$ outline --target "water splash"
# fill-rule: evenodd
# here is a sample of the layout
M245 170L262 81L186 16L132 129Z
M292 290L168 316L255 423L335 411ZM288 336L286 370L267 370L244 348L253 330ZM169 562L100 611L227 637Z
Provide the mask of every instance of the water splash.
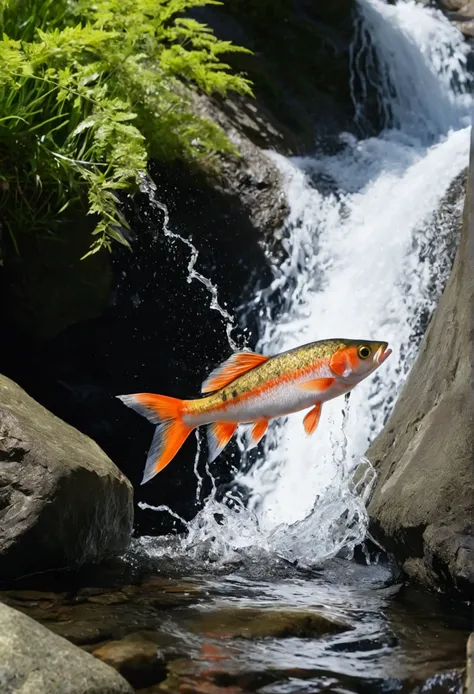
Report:
M223 317L228 342L231 349L235 351L240 348L232 336L232 332L236 327L234 317L219 303L218 292L218 288L206 277L197 271L195 267L199 256L199 252L195 245L188 239L173 231L170 227L170 220L169 211L166 205L159 199L155 183L147 176L143 174L141 178L140 191L146 195L152 208L159 210L163 213L163 232L166 237L174 241L178 241L187 247L191 253L187 267L187 280L189 284L195 279L204 286L210 295L210 308L218 312Z
M469 80L465 70L467 50L458 33L440 13L408 0L391 6L379 0L359 0L360 13L352 54L352 87L358 119L365 111L363 101L375 73L366 66L377 67L379 99L387 128L378 136L360 140L346 133L341 136L342 153L289 160L270 153L282 171L290 210L283 241L287 255L283 264L274 267L274 281L256 296L248 311L258 314L261 334L257 349L270 355L308 341L336 336L388 340L396 351L374 378L359 385L351 395L350 406L339 400L324 404L322 422L313 438L305 438L300 415L271 425L258 463L235 480L251 492L247 505L229 492L221 503L213 495L195 519L187 524L187 536L141 541L153 555L176 555L221 564L257 551L261 560L277 556L310 567L343 551L348 552L365 537L368 520L365 504L375 478L371 464L363 455L370 440L382 427L418 348L413 328L422 309L431 309L439 297L443 282L432 282L433 276L447 272L447 263L435 265L418 251L426 244L439 249L442 240L432 216L453 179L467 166L469 139L467 121ZM194 248L189 270L193 273L196 260ZM198 274L192 276L207 286L207 280Z
M244 480L254 492L253 506L268 529L281 522L293 523L312 510L314 497L329 495L334 490L341 495L340 508L335 513L355 513L360 504L357 498L352 498L355 509L350 506L345 487L372 437L381 429L416 352L418 341L413 339L413 319L425 305L431 306L438 297L429 292L432 276L439 268L410 255L414 236L429 238L431 216L453 178L466 166L469 136L467 129L451 133L445 141L425 151L381 138L349 143L345 154L334 157L291 161L276 157L286 181L292 208L290 242L300 253L312 223L317 253L305 252L305 266L293 274L295 250L291 252L287 264L279 269L279 292L288 272L292 300L284 299L284 310L278 321L265 322L258 349L267 353L280 351L313 340L336 336L388 340L395 353L373 378L361 384L351 393L351 407L346 413L338 400L325 404L317 435L311 438L304 437L301 418L294 414L281 426L274 426L267 436L264 455ZM356 177L361 150L364 157L369 152L378 166L382 161L388 166L356 192L322 196L310 183L318 171L332 174L338 185L349 176L352 166ZM320 535L320 514L314 513L314 532ZM344 467L346 472L339 477L334 471ZM261 300L270 303L276 298L268 295Z

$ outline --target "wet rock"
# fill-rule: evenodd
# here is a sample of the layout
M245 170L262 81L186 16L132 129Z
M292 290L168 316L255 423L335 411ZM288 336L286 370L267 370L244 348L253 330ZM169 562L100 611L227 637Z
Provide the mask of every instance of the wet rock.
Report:
M96 645L113 638L116 634L116 625L108 620L92 620L88 621L84 620L76 621L59 621L54 624L48 625L55 633L65 638L72 643L78 646L83 646ZM37 618L41 619L38 613Z
M349 626L336 620L317 613L292 610L280 610L245 608L223 608L209 612L204 612L190 624L190 628L196 632L211 637L256 639L269 637L278 638L312 638L328 634L341 632L350 629Z
M0 603L0 688L3 694L130 694L134 691L127 682L115 670L72 645L25 615Z
M456 11L461 9L467 4L466 0L437 0L436 4L442 9L446 11Z
M474 631L469 637L466 646L466 664L463 694L474 694Z
M441 9L445 11L447 16L467 39L474 39L474 3L470 0L438 0L438 3Z
M217 106L240 132L260 147L273 149L288 154L303 154L313 151L315 139L346 130L353 130L354 105L351 95L350 45L354 37L354 17L358 7L353 0L335 0L329 3L315 3L308 0L295 0L290 3L261 0L258 4L244 0L230 0L221 7L205 7L194 10L193 15L210 25L220 37L248 47L254 54L235 54L228 57L232 66L248 75L255 85L255 99L231 96ZM366 106L376 122L377 116L374 107L375 89L373 94L366 94Z
M369 449L367 455L377 469L378 477L369 508L372 534L394 555L408 575L427 586L468 596L474 583L474 539L472 533L472 516L474 509L474 479L472 473L472 463L474 456L474 399L472 390L474 331L472 307L474 303L474 258L472 253L474 238L474 170L471 163L460 244L448 284L431 321L414 364L393 412L384 429Z
M166 664L164 656L159 652L155 643L139 634L131 634L121 640L108 642L92 652L93 656L117 670L134 688L141 688L163 680L166 674Z
M233 115L222 104L203 94L193 94L194 110L201 115L217 123L237 148L238 155L234 156L229 155L219 156L217 169L207 173L204 185L209 185L227 198L229 205L235 207L238 200L261 241L271 243L273 234L282 227L289 212L288 204L282 188L282 179L278 168L270 156L246 135L242 125L242 113L237 107ZM255 106L253 106L257 119L259 115Z
M129 545L133 521L132 490L130 483L107 456L93 441L53 415L36 402L15 383L0 375L0 576L4 581L30 573L55 568L64 569L99 560L122 551Z
M256 686L247 688L249 678L244 676L229 676L225 668L225 662L221 663L224 670L220 668L219 660L224 660L231 655L225 647L214 647L207 643L204 653L202 647L198 658L178 658L169 663L167 677L161 684L159 689L151 689L139 694L152 694L152 692L165 692L171 694L226 694L246 694L250 691L255 691L261 684L261 677ZM245 684L241 685L241 680L246 680ZM251 684L255 684L255 678Z

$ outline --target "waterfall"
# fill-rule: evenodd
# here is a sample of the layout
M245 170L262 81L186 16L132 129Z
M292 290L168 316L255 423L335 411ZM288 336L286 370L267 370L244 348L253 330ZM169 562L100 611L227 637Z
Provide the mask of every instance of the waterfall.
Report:
M358 0L359 13L352 52L352 90L359 127L363 128L363 99L369 88L363 66L377 65L379 101L386 128L376 137L359 138L342 133L339 153L331 156L317 152L311 157L288 159L269 152L283 174L290 211L283 239L287 258L274 269L274 281L257 295L248 310L259 315L260 337L256 350L271 355L309 341L335 337L387 340L395 352L374 376L356 387L347 402L340 398L325 404L318 431L308 439L303 429L301 413L271 425L259 458L249 472L240 474L236 480L251 491L248 505L219 503L213 498L188 526L188 536L179 542L179 549L198 556L231 557L235 551L257 547L309 566L351 548L365 536L368 521L364 503L374 474L363 453L386 419L418 349L417 324L422 311L432 310L439 299L439 284L431 280L447 266L440 258L438 266L420 249L433 244L441 251L445 240L433 224L433 214L454 178L467 166L469 145L469 81L466 69L468 49L460 34L440 12L409 0L390 5L380 0ZM160 539L148 551L163 553L169 551L169 544ZM354 483L354 472L359 471L359 483Z

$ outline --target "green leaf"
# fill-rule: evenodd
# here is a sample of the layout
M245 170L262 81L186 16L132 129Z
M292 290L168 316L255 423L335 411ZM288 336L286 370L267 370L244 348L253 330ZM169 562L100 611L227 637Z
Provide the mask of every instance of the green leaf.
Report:
M111 249L113 243L130 246L122 232L127 226L120 209L120 193L134 193L150 156L165 160L182 159L207 165L217 152L237 153L219 126L193 111L191 95L193 88L225 97L230 91L251 96L253 87L245 77L235 74L221 58L233 52L250 52L216 37L209 27L189 16L189 10L209 4L218 5L214 0L94 0L0 0L0 173L0 214L13 239L28 230L43 235L53 231L59 217L69 211L72 201L81 201L98 220L89 254Z

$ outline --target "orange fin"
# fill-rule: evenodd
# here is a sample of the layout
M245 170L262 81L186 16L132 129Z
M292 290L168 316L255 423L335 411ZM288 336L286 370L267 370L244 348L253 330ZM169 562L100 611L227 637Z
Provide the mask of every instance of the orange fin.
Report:
M206 393L212 392L220 389L226 386L245 373L255 368L268 360L270 358L251 352L239 352L234 354L227 360L212 371L202 385L201 392Z
M147 393L136 394L117 396L125 404L144 416L157 425L150 449L148 453L142 484L148 481L169 464L194 428L184 424L181 419L182 400L175 398Z
M124 404L133 409L153 423L158 424L166 420L173 419L179 417L183 402L181 399L149 393L138 393L134 394L117 396Z
M301 383L298 386L299 389L311 391L316 392L323 392L333 385L335 378L319 378L315 379Z
M313 434L317 427L319 423L321 415L322 407L322 403L318 402L306 415L304 418L303 423L306 433L309 435Z
M213 462L218 456L229 442L233 435L237 427L237 423L231 422L217 422L209 425L207 429L208 441L208 450L209 462Z
M258 445L258 444L267 431L268 425L268 419L261 419L256 422L253 426L250 433L249 439L249 443L248 448L250 449Z
M352 370L348 361L346 353L344 349L340 349L332 355L329 366L332 372L339 376L344 377L348 375Z
M143 477L141 484L145 484L168 465L175 456L193 429L194 428L186 425L180 420L168 420L157 427L148 454Z

